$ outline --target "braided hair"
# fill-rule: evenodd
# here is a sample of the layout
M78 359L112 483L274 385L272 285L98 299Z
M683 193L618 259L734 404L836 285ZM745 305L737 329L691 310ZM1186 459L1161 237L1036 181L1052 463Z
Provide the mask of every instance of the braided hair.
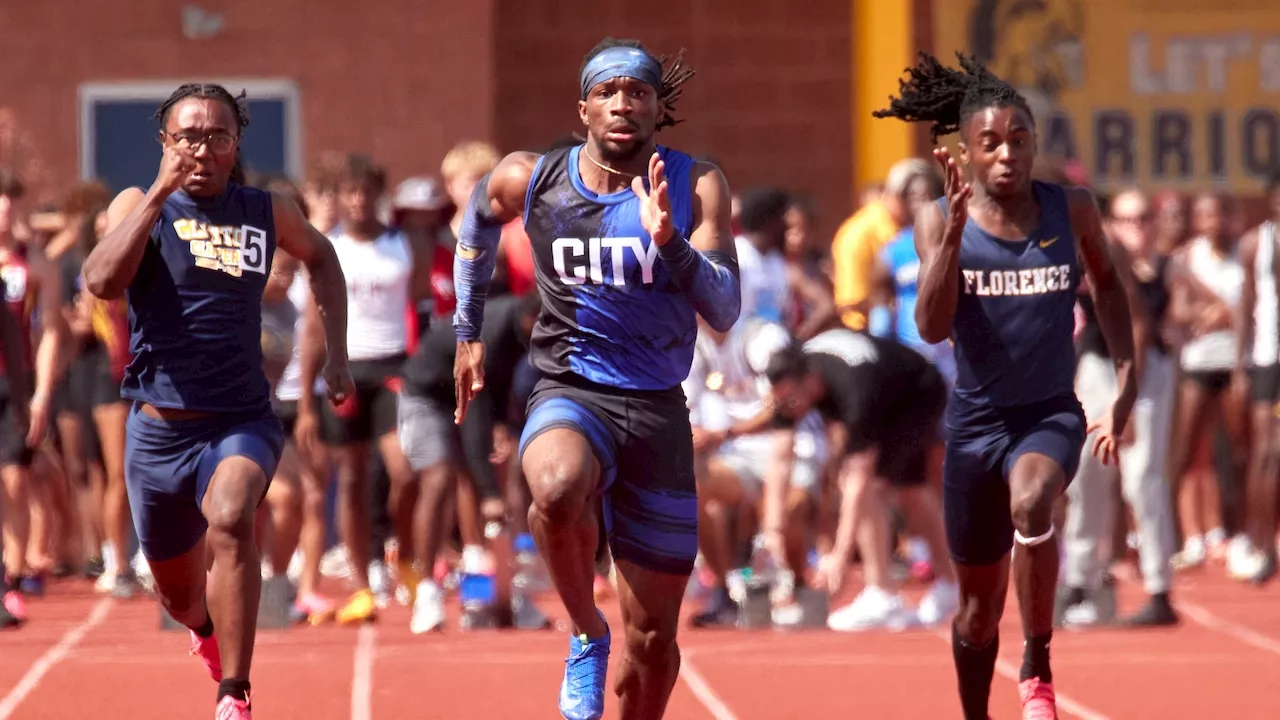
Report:
M872 112L875 118L894 118L907 122L931 122L931 137L934 142L940 137L957 131L975 112L994 107L1014 107L1024 111L1034 121L1029 105L1013 86L993 74L976 58L957 53L960 66L959 70L944 66L931 54L920 52L916 66L905 69L909 77L899 81L899 96L890 98L889 108Z
M190 98L211 99L219 101L231 108L236 118L238 136L249 123L248 107L245 102L246 94L243 89L239 95L233 95L222 85L203 83L188 83L177 88L159 107L153 117L163 128L173 107L183 100ZM242 185L246 183L246 177L240 155L239 147L237 147L235 161L229 178L231 182Z
M661 87L657 89L658 99L662 114L655 126L656 130L674 126L684 121L674 117L677 102L683 91L683 85L697 73L684 62L685 49L681 48L674 56L662 55L654 57L663 68ZM579 74L595 56L604 51L616 47L626 47L648 52L638 40L607 37L589 51L584 58L579 70Z

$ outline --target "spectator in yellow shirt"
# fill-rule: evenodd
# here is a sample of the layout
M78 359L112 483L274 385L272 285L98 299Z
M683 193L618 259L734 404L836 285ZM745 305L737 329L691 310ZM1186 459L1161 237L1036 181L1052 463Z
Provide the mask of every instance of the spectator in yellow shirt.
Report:
M836 304L845 325L856 330L867 330L867 314L875 299L871 297L879 254L882 248L894 238L903 227L912 224L911 206L907 198L907 190L914 178L931 172L931 166L923 159L914 158L900 161L891 167L880 197L867 204L844 222L837 232L832 247Z

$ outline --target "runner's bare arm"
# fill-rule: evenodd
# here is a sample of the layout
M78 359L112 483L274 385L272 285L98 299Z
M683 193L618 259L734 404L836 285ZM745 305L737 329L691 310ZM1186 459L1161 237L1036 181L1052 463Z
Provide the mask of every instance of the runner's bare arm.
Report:
M324 333L329 357L347 359L347 292L345 278L338 259L330 241L310 224L294 202L273 192L272 201L278 247L293 256L306 267L312 293Z
M263 300L267 302L283 302L287 297L287 293L293 282L300 264L292 255L278 247L273 257L271 268L266 285L264 289Z
M1099 326L1115 366L1117 377L1117 400L1113 407L1115 432L1122 432L1137 394L1139 380L1135 364L1135 345L1126 280L1122 271L1117 270L1115 260L1101 225L1101 218L1093 195L1083 188L1072 188L1067 190L1072 226L1077 229L1078 252L1088 277Z
M454 262L454 278L456 297L456 309L453 323L458 342L479 341L483 318L484 305L496 266L503 225L523 214L529 185L539 156L532 153L518 152L507 155L493 170L476 184L461 225Z
M121 191L107 208L107 232L85 260L82 270L86 287L91 294L103 299L116 299L122 297L135 275L145 253L152 231L160 217L165 197L158 193L145 193L140 188L132 187Z
M915 223L914 240L920 263L918 278L918 293L915 318L921 338L926 342L932 344L944 341L950 336L960 293L960 240L959 235L964 226L945 223L940 207L930 202L918 212Z

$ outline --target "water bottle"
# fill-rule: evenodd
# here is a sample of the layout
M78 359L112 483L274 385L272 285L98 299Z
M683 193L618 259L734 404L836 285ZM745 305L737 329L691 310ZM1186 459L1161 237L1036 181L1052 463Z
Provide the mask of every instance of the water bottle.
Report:
M777 569L776 563L766 543L763 535L757 535L753 541L753 546L749 564L752 572L752 581L756 583L764 583L771 586L776 577Z
M535 595L549 591L552 587L548 572L538 553L533 537L527 533L523 533L515 537L513 547L515 554L513 583L516 589L527 595Z
M739 568L729 571L726 577L726 589L731 600L740 606L745 602L748 582L751 576L751 572L750 568Z
M545 616L519 587L513 589L511 604L513 627L519 630L540 630L551 629L553 625L551 620Z
M796 599L802 610L802 618L801 627L813 629L821 629L827 627L827 621L829 614L829 596L826 591L816 588L802 587L798 590Z
M742 580L745 587L744 599L739 602L740 607L738 622L740 628L749 629L772 628L772 605L771 592L776 576L776 567L772 555L765 544L763 536L756 536L749 564L742 574Z
M488 629L497 626L493 610L496 593L493 576L474 574L462 575L459 584L459 595L462 607L461 629L466 630Z

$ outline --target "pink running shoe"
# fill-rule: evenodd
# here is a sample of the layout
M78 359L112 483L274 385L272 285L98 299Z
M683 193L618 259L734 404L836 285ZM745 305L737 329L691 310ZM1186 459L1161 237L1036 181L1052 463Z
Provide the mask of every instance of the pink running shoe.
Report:
M437 584L443 586L451 571L449 564L444 558L438 558L433 568L432 576Z
M1023 681L1019 685L1019 691L1023 712L1023 720L1058 720L1055 695L1052 683L1046 683L1034 677Z
M925 583L932 582L936 577L932 564L928 561L919 561L912 564L910 572L912 578L919 582Z
M252 720L251 705L247 694L245 700L239 700L229 695L223 697L216 709L215 716L215 720Z
M295 603L295 607L307 620L313 626L323 624L333 619L336 611L333 601L317 593L307 593L299 595Z
M21 622L26 622L28 618L24 596L18 591L12 590L4 594L3 599L4 608L16 619Z
M204 663L212 679L216 682L222 681L222 670L220 662L220 656L216 637L201 638L192 630L190 634L191 640L190 654L199 657ZM218 717L222 717L220 709ZM241 717L237 715L227 717Z

